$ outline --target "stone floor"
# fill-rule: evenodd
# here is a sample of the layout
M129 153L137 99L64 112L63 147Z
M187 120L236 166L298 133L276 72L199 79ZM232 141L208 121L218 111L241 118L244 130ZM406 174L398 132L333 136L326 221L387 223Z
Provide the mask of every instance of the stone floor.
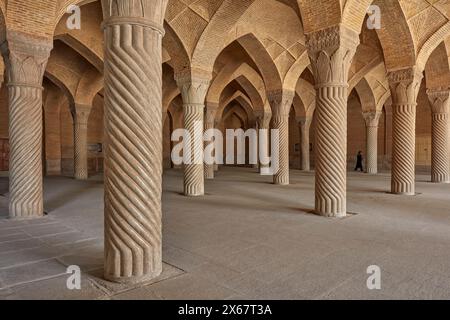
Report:
M254 169L240 168L222 168L217 179L206 183L207 196L200 198L186 198L182 196L182 175L180 171L167 171L164 181L164 238L163 259L165 264L163 275L151 283L131 288L109 283L101 279L103 254L103 212L102 205L103 191L101 178L93 178L84 183L66 178L46 178L45 183L45 206L48 216L43 219L19 222L7 220L7 197L0 197L0 299L420 299L450 299L450 185L435 185L428 182L429 176L418 176L417 191L422 193L414 197L402 197L386 193L390 184L388 175L369 176L364 174L349 173L348 190L348 210L353 214L344 219L328 219L308 213L313 207L313 173L291 172L292 186L275 186L270 183L272 178L259 176ZM79 265L83 272L81 290L68 290L66 268L70 265ZM367 290L367 267L376 264L381 268L381 290ZM7 178L0 178L0 195L7 192Z

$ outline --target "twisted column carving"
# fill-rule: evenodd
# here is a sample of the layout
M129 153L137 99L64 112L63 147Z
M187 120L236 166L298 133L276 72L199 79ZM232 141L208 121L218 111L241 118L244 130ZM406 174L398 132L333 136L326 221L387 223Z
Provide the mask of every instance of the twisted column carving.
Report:
M75 179L80 180L84 180L88 179L88 156L87 143L88 125L88 121L91 109L91 106L75 105L74 124L74 175Z
M273 111L272 122L272 129L279 130L279 170L274 174L273 183L277 185L289 185L289 114L295 93L287 90L280 90L282 91L270 92L268 94L269 101Z
M421 72L415 68L409 68L389 73L388 76L392 99L393 121L392 163L391 192L395 194L415 195L415 164L416 108L417 104L416 101L421 82L423 77Z
M381 116L381 112L375 111L370 112L364 112L363 117L365 121L366 127L366 172L370 174L378 174L378 132L379 120Z
M167 0L103 0L105 47L105 183L105 278L112 281L124 283L138 283L158 276L162 270L161 224L162 162L162 45L164 12L167 4Z
M10 175L9 186L10 193L9 206L9 217L15 219L34 218L41 217L44 213L43 209L42 134L43 130L42 107L42 82L49 55L53 44L42 39L33 39L19 33L9 32L7 42L2 47L2 52L4 56L7 75L9 100Z
M270 134L269 136L270 125L272 118L272 113L265 111L261 111L263 112L257 112L256 115L256 119L258 130L258 139L261 139L260 134L264 134L265 136L265 140L267 144L265 148L267 152L267 153L266 157L270 155L269 146L269 140ZM271 165L269 164L265 164L261 163L261 158L259 154L259 141L258 143L258 155L259 163L258 168L259 166L260 173L263 168L267 168ZM264 130L265 131L260 131L260 130Z
M301 150L301 170L306 171L310 171L310 127L312 122L312 118L310 117L300 117L297 119L299 125L301 141L300 140Z
M348 74L359 40L358 34L353 31L342 26L336 26L307 35L307 46L316 82L317 97L316 118L316 156L315 209L318 214L330 217L346 217L346 188L347 144L347 110Z
M191 151L191 162L184 164L184 192L185 196L200 196L204 195L204 165L203 160L204 156L203 143L203 138L205 98L209 87L210 80L206 75L203 77L193 76L190 71L183 74L177 74L175 77L183 99L184 121L184 128L190 134L191 140L191 146L187 146ZM197 134L199 130L201 134Z
M450 90L428 90L427 93L431 104L432 114L432 170L431 174L432 182L439 183L448 183L450 179L449 175L450 173L449 126L449 104Z
M210 129L214 129L215 127L216 116L218 108L218 105L210 103L209 103L206 108L205 131L209 130ZM205 162L204 169L204 174L206 180L214 179L214 164L206 164ZM213 142L205 142L205 147L209 146L209 145L215 143Z

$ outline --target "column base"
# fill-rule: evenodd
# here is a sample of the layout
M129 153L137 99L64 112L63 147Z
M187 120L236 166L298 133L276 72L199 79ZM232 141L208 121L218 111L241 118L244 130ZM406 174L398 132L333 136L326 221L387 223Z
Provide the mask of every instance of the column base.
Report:
M415 196L418 194L414 192L415 193L407 192L398 192L390 191L392 192L388 192L393 195L406 196Z
M289 179L285 180L287 179L274 179L273 184L276 185L285 186L290 184L289 181Z
M316 210L312 211L317 215L328 218L343 218L347 217L347 212L342 213L338 213L322 212L318 210Z
M141 276L123 277L117 277L105 274L104 275L104 279L108 281L120 284L132 285L137 284L148 282L149 282L160 276L162 273L162 265L161 268L149 274Z
M189 190L185 190L184 192L184 196L189 197L200 197L205 195L204 192L204 191Z

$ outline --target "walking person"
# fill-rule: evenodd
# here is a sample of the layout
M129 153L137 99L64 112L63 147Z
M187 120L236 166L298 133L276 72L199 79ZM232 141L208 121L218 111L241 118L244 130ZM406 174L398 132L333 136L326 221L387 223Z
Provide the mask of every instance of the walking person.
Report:
M361 170L361 172L364 172L363 167L363 158L362 151L359 151L357 155L357 160L356 164L355 171Z

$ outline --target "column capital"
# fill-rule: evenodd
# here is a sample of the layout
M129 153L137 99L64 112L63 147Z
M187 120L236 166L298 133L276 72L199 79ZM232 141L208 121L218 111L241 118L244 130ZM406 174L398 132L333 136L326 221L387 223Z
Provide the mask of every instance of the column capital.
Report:
M75 112L74 119L77 124L86 124L87 126L88 121L92 108L92 106L83 104L79 104L75 103Z
M311 33L306 35L306 44L316 82L316 87L320 87L334 85L342 86L343 85L348 86L348 72L360 41L358 33L342 25L338 25Z
M312 117L304 116L298 116L300 117L296 117L296 119L298 123L301 127L306 127L311 125L312 121Z
M439 114L448 113L449 111L450 93L450 89L446 88L435 88L433 89L428 89L427 92L428 97L430 102L431 110L433 114Z
M388 79L391 92L392 102L392 106L399 105L415 105L417 97L423 77L423 72L415 66L407 68L393 71L389 72L387 77Z
M295 94L295 92L291 90L280 89L280 90L269 91L267 94L268 99L274 116L288 116L292 105Z
M212 76L207 71L197 70L188 69L186 70L175 74L175 79L181 93L183 101L183 104L195 105L199 105L204 106L207 92L208 92Z
M18 32L10 31L7 35L7 41L1 45L1 49L5 62L5 67L8 80L8 85L13 85L37 87L42 88L43 77L50 54L53 47L53 42L47 39L34 37Z
M258 124L259 129L268 129L270 126L270 122L272 117L272 113L270 112L265 111L261 110L263 111L256 111L255 114L256 120Z
M366 127L378 127L380 118L382 113L381 111L366 111L368 112L363 112L362 114L365 121Z
M103 27L106 27L110 25L133 24L149 27L162 34L164 34L163 21L168 0L102 0L103 16L104 18Z

